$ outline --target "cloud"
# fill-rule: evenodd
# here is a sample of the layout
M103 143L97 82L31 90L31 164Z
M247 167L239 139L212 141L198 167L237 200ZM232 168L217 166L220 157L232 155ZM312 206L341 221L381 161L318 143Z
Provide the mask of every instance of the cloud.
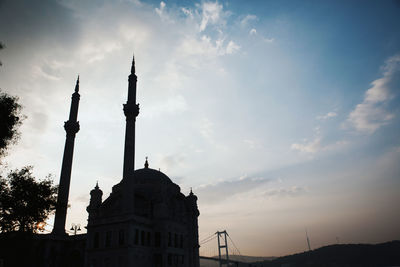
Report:
M196 189L195 192L199 197L203 203L208 203L210 204L220 202L239 194L245 193L249 191L253 190L271 181L270 179L253 177L242 176L239 179L222 181L214 184L210 184L202 186Z
M326 120L337 116L337 113L335 112L328 112L327 114L318 116L317 117L318 120Z
M223 12L223 6L217 2L203 2L201 6L202 12L202 17L201 22L199 28L200 32L204 31L208 25L225 24L225 20L223 18L224 13Z
M227 45L224 45L224 38L220 38L214 41L208 35L204 35L199 38L195 36L187 36L182 42L180 46L177 51L180 51L180 56L184 57L203 56L202 59L214 59L220 56L228 55L233 54L240 50L240 46L233 41L229 41Z
M254 140L246 139L245 138L244 143L248 145L249 148L254 149L256 146L256 142Z
M33 77L38 78L43 78L52 81L59 81L62 74L62 69L66 67L69 67L71 64L65 62L61 62L57 60L53 59L49 60L47 59L43 59L43 62L36 63L36 64L32 66L32 73Z
M295 143L291 145L291 149L293 150L297 150L301 152L310 153L315 153L321 150L321 139L320 137L316 137L314 140L307 142L303 144Z
M36 112L31 113L30 115L31 119L29 122L29 123L32 128L33 129L39 132L45 132L48 124L48 121L49 119L47 114L42 112L34 111Z
M242 27L243 26L247 26L250 21L254 21L258 20L257 16L255 15L249 14L247 15L242 19L240 23Z
M58 76L51 74L44 69L43 67L39 66L33 66L32 69L32 73L34 77L39 77L44 78L48 80L50 80L57 81L61 79Z
M325 145L322 144L322 139L320 136L316 136L313 140L307 142L307 141L303 143L295 143L291 145L291 150L296 150L303 153L314 154L321 151L329 151L337 149L344 146L348 144L348 142L344 140L341 140Z
M214 127L213 123L207 118L203 118L200 124L200 132L203 137L209 140L212 139L212 138L214 131L213 129Z
M103 60L106 56L117 50L123 49L120 43L116 41L104 40L102 40L99 44L97 36L91 41L89 41L84 45L82 46L80 52L83 58L87 58L88 63L92 63Z
M248 148L252 149L256 149L261 147L262 145L259 141L252 139L244 139L243 141L247 146Z
M226 53L228 54L232 54L236 52L240 49L240 46L235 43L232 41L230 41L227 46L226 49Z
M272 43L276 40L273 38L265 38L264 36L263 41L266 43Z
M160 3L160 7L157 7L154 9L156 12L160 17L161 18L165 18L164 15L165 6L166 6L165 2L161 1Z
M394 84L400 73L400 55L395 55L388 59L383 67L384 72L382 77L371 82L372 87L368 89L365 93L363 101L355 107L354 111L351 111L346 121L360 133L372 134L381 127L389 123L389 122L396 116L387 109L388 104L393 97L391 90L396 85Z
M186 99L181 95L176 95L167 98L160 102L158 102L154 104L146 109L146 113L142 116L151 118L163 115L163 114L168 113L173 114L181 112L187 110L188 106L187 105Z
M191 18L193 18L193 14L192 10L188 8L182 7L181 10L185 15Z
M275 39L273 38L268 38L260 35L260 37L261 41L265 43L270 43L268 44L275 42ZM258 34L257 30L255 28L251 28L249 32L249 35L252 36L257 36Z
M84 204L89 203L90 199L90 194L88 193L86 194L82 194L78 196L75 197L73 202L77 202L86 203Z
M156 13L161 17L162 17L164 10L166 5L165 2L161 1L160 3L160 7L159 8L155 8Z
M264 195L268 197L293 197L305 194L308 190L304 187L298 186L294 186L288 189L284 188L276 189L271 189L265 192Z
M249 32L250 35L256 35L257 33L257 32L255 28L252 28Z
M185 155L181 154L175 154L173 155L166 155L162 156L161 161L160 159L161 170L165 170L168 171L174 168L178 167L182 167L184 164L185 159Z

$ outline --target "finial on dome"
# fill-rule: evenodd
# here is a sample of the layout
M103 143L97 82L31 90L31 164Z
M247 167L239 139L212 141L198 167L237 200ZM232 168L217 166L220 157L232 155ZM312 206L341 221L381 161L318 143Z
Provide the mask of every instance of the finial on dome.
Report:
M190 188L190 194L188 195L193 195L192 188L191 186Z
M146 168L150 167L149 166L148 159L147 155L145 158L146 158L144 166Z
M95 189L99 189L98 182L97 180L96 183Z
M134 53L133 56L131 70L131 74L135 74L135 64Z
M79 91L79 74L76 82L75 91L76 92L78 93Z

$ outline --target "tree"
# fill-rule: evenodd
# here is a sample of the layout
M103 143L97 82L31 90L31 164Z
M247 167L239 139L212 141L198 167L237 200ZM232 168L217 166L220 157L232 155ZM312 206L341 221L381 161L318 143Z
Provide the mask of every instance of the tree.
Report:
M10 172L7 176L7 178L0 177L0 232L9 232L13 231L30 232L35 232L38 230L37 226L40 222L44 222L55 209L57 197L56 198L57 187L53 185L51 177L47 176L44 180L36 181L32 173L32 168L30 165L19 170L17 169Z
M22 107L18 102L18 97L7 95L9 94L0 91L0 158L4 156L9 145L14 143L18 140L19 136L18 128L21 124L24 117L20 112Z
M1 91L0 89L0 158L4 156L9 145L14 143L18 140L19 136L18 128L21 124L24 117L20 112L22 107L18 102L18 97L11 96ZM0 41L0 50L4 49L5 45ZM0 60L0 66L2 66L2 62Z

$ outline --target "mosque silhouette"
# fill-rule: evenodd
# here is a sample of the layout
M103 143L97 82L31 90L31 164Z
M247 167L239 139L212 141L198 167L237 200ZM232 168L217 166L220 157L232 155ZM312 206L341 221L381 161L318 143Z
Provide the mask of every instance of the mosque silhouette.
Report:
M46 267L61 266L109 267L114 266L160 267L173 266L199 267L198 215L197 198L191 191L187 197L180 191L180 187L161 171L150 168L147 157L143 168L135 170L134 166L135 158L135 128L136 118L139 114L139 106L136 102L136 95L137 77L135 73L135 61L133 57L129 79L127 103L122 106L126 119L125 146L124 151L123 174L122 180L117 184L113 186L110 196L103 201L102 197L103 193L97 184L90 193L90 201L87 207L88 216L87 233L78 235L68 235L65 230L75 137L79 130L79 124L77 120L80 97L79 90L79 76L76 83L75 90L72 96L69 118L64 125L66 136L58 194L57 204L53 231L49 234L37 234L16 238L10 237L4 250L0 253L4 266L42 266ZM2 248L7 240L2 239L0 243Z

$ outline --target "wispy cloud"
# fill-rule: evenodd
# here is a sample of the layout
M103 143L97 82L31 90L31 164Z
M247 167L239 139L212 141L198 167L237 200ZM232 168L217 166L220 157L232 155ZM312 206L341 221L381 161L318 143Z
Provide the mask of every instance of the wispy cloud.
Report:
M263 41L266 43L272 43L276 40L273 38L265 38L264 36Z
M308 191L307 188L300 186L294 186L290 188L285 188L273 189L267 190L264 194L264 196L271 197L288 197L286 196L292 197L302 195L306 193Z
M258 17L255 15L249 14L245 16L240 22L241 26L246 26L250 23L249 22L258 20Z
M166 3L162 1L161 0L160 5L158 8L155 8L156 13L161 17L163 16L164 10L166 6Z
M80 195L79 195L74 198L74 202L81 202L87 204L85 203L89 203L90 197L90 195L88 194L82 194Z
M202 19L199 28L200 32L204 31L208 25L212 25L225 24L226 22L224 18L225 15L223 11L223 6L217 2L203 2L201 6L202 12Z
M317 117L318 120L322 120L323 121L337 116L337 113L335 112L328 112L327 114L318 116Z
M226 49L226 54L232 54L236 52L240 49L240 46L235 43L236 42L230 41L227 46Z
M221 38L214 41L208 36L204 35L199 38L195 36L188 36L184 39L179 47L178 51L180 51L182 56L203 56L207 59L212 59L221 56L229 54L233 54L240 50L240 46L233 41L229 41L227 45L224 44L224 38Z
M255 28L252 28L249 32L250 35L256 35L257 33L257 32Z
M165 155L161 156L160 164L162 170L167 172L174 168L179 167L183 168L182 167L184 164L185 158L186 158L184 154L182 153L180 154L173 154Z
M186 100L182 95L178 94L179 95L172 96L167 98L162 101L155 103L145 111L147 112L142 116L146 117L153 118L157 116L161 116L163 114L168 113L172 114L184 111L188 108L186 101Z
M327 143L322 143L323 139L320 132L319 127L315 127L316 134L313 140L307 141L309 140L304 140L304 142L300 143L294 143L291 145L291 149L294 150L304 153L309 154L314 154L323 151L330 151L338 149L348 144L348 142L344 140L340 140L335 142Z
M355 107L355 108L348 116L347 122L359 132L363 133L372 134L381 127L389 123L395 116L387 107L388 103L393 97L393 93L395 78L399 76L400 72L399 64L400 62L400 55L395 55L388 59L383 67L384 72L382 77L371 82L372 87L368 89L365 93L363 101Z
M188 8L182 7L181 10L184 14L190 18L193 18L193 12L192 10Z
M291 149L293 150L297 150L301 152L311 153L315 153L321 150L322 146L321 145L321 139L320 137L316 137L314 140L308 141L301 144L302 143L295 143L291 145Z
M253 149L260 148L261 146L260 142L256 140L250 139L244 139L243 142L249 147L247 148Z
M245 193L255 189L271 181L271 179L263 178L242 176L239 179L222 181L214 184L210 184L202 186L196 189L196 194L201 198L204 203L214 203L222 201L227 199L235 195Z
M199 125L201 135L205 138L209 140L212 139L213 134L214 132L213 127L214 129L214 125L208 118L204 118L201 120L200 127Z

